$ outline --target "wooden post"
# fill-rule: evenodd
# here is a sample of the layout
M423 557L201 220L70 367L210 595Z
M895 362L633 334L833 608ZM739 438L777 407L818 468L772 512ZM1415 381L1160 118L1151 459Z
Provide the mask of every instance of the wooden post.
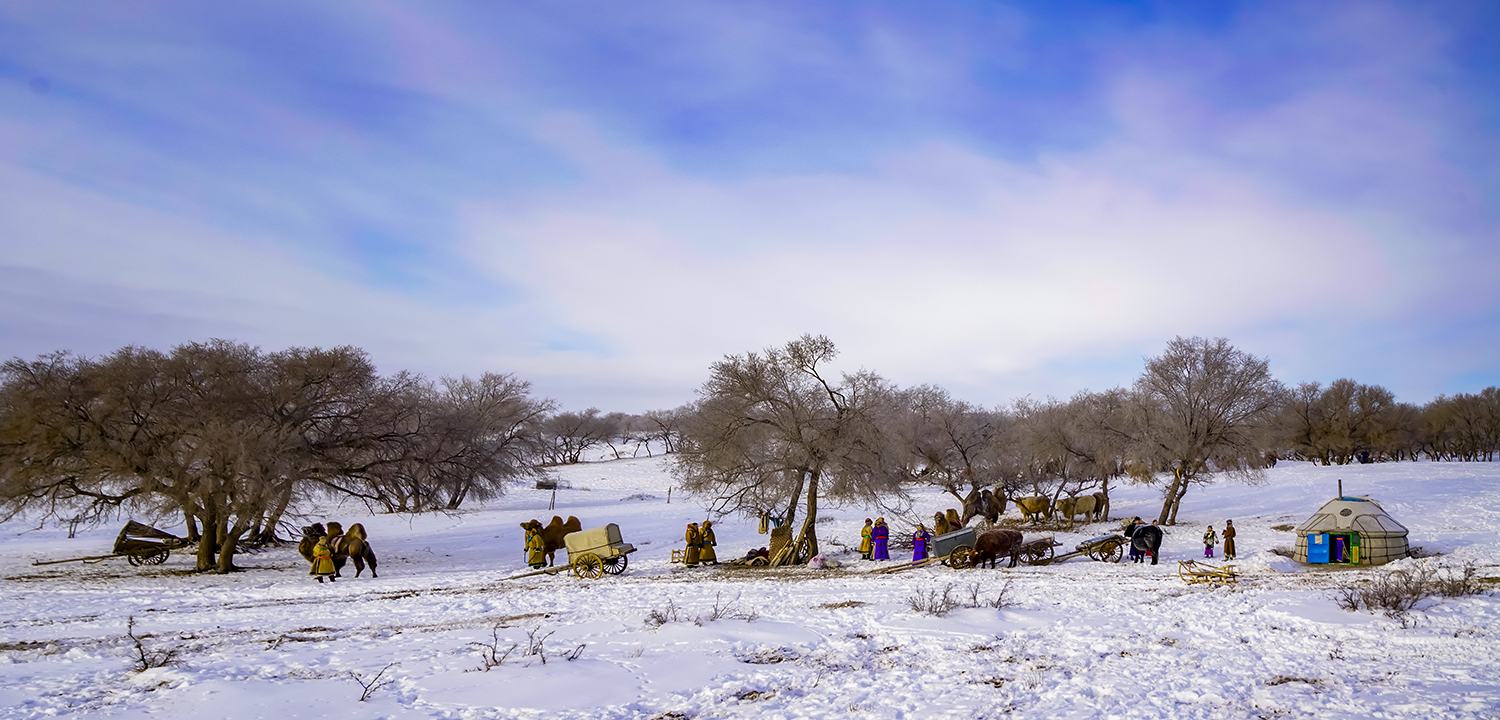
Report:
M667 504L670 504L671 500L670 501L672 489L673 488L669 487L667 498Z
M1338 495L1341 500L1343 497L1342 484L1342 480L1338 478Z
M549 502L549 511L553 511L555 507L556 495L556 490L554 489L551 494L551 498Z

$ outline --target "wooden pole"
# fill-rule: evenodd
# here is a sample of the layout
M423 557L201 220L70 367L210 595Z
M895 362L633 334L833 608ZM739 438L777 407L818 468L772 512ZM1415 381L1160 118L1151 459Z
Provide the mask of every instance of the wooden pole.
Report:
M1342 484L1342 480L1338 478L1338 495L1341 500L1343 497Z
M554 489L551 494L551 498L549 502L549 511L553 511L555 507L556 495L556 490Z

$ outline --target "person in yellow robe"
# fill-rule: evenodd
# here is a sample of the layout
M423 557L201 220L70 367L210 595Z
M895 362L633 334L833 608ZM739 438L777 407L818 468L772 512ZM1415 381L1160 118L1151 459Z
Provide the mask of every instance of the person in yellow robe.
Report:
M689 523L685 534L685 538L687 546L684 559L684 564L688 567L696 567L700 561L702 537L697 523Z
M870 560L873 548L872 539L872 520L866 517L864 526L861 531L861 541L858 548L861 555L864 560Z
M705 520L702 526L700 556L700 562L707 564L717 564L716 552L714 548L716 544L716 538L712 526L712 521Z
M545 558L545 546L540 531L534 528L528 528L525 537L525 549L527 556L527 562L531 568L536 569L544 567L546 563Z
M320 584L324 581L325 576L330 582L335 582L337 570L333 560L333 553L327 536L321 536L313 547L310 575L315 576Z

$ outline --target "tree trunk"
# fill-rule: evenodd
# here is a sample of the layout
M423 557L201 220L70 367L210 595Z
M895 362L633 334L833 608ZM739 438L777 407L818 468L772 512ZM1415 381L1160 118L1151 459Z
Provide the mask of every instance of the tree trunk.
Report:
M1186 493L1186 486L1189 478L1181 468L1173 470L1173 479L1164 495L1164 501L1157 520L1164 525L1170 525L1175 524L1175 518L1177 507L1182 495Z
M214 568L216 564L216 552L218 545L217 530L219 526L217 515L212 503L206 503L208 507L204 508L202 520L202 533L200 537L195 570L199 572L204 572Z
M807 515L803 531L808 554L808 560L819 554L819 546L816 531L816 526L818 503L818 490L820 475L812 472L809 483L807 501ZM802 547L800 542L798 548Z
M227 574L238 569L233 564L233 557L237 541L248 531L249 523L245 518L239 518L232 528L223 529L228 525L226 517L221 523L220 537L222 541L215 572L219 574Z
M184 522L187 530L185 539L191 542L195 542L199 541L201 537L196 519L194 513L197 507L190 501L182 503L182 510L184 517Z
M277 542L276 531L292 497L294 486L293 482L288 482L281 494L274 509L267 518L265 523L258 533L252 536L258 543L267 544Z
M801 500L802 492L808 472L799 468L795 487L783 516L783 524L789 526L795 521L797 508Z

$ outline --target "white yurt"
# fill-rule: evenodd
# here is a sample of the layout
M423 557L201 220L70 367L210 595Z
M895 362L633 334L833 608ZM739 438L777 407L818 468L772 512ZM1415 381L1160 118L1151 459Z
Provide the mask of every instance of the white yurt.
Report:
M1408 556L1408 530L1368 497L1342 495L1326 504L1295 529L1297 540L1295 555L1297 561L1312 564L1379 565Z

